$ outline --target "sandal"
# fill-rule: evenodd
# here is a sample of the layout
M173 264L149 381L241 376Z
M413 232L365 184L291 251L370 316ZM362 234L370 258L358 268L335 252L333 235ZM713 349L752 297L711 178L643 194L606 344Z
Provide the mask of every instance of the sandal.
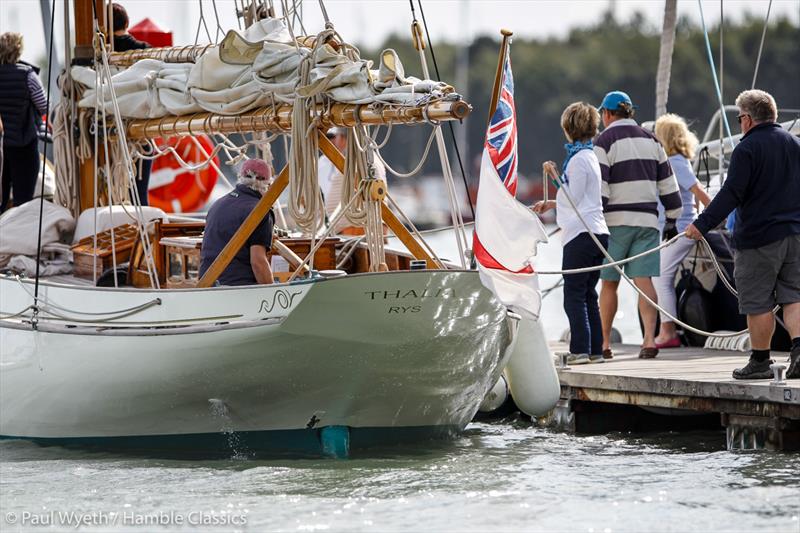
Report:
M609 348L610 349L605 349L602 351L602 355L603 359L613 359L613 354L611 349Z
M648 347L646 348L642 348L639 353L639 359L651 359L656 358L659 352L659 348Z

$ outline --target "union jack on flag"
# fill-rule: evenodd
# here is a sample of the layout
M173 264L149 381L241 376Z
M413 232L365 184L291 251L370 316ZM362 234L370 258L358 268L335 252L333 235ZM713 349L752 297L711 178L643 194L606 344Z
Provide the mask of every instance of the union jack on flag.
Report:
M517 182L517 128L514 97L514 84L510 58L507 57L503 74L503 80L496 108L492 116L489 124L485 146L502 182L512 195L516 196Z
M488 126L482 159L473 238L473 250L482 282L505 306L538 320L541 301L537 277L533 268L533 258L536 254L538 242L547 242L546 233L537 216L529 209L516 200L518 159L517 130L514 96L514 86L510 58L507 49L497 105L493 112Z

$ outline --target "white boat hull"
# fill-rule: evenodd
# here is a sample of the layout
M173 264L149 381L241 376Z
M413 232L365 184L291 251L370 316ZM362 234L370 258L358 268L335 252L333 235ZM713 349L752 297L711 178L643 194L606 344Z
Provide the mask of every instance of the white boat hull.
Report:
M151 448L177 447L204 450L237 443L246 450L318 452L320 427L349 427L351 446L355 448L404 435L413 437L458 433L471 420L488 389L495 383L513 348L517 322L481 285L474 271L364 274L295 285L164 291L122 290L43 285L39 287L48 311L69 318L59 318L42 311L36 331L25 318L0 320L0 435L60 443L83 443ZM0 276L0 312L4 318L31 304L32 283ZM81 311L110 312L153 302L154 297L162 301L126 317L105 321Z

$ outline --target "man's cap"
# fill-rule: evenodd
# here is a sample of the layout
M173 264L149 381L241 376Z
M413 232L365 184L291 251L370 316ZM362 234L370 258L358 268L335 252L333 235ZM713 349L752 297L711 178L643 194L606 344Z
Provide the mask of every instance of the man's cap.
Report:
M627 93L620 91L613 91L606 94L602 102L598 107L598 109L605 109L611 111L619 109L619 103L624 103L634 109L639 107L634 105Z
M247 177L251 177L258 179L267 180L270 176L270 169L268 164L262 159L249 159L244 162L241 167L239 172L240 176Z

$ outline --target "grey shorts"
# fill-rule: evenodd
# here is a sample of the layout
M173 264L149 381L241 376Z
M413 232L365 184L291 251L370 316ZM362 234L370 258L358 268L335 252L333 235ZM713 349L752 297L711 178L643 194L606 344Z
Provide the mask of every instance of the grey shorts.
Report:
M776 304L784 304L800 302L800 235L793 235L759 248L736 251L734 259L734 276L739 297L739 311L744 314L761 314L772 310Z

